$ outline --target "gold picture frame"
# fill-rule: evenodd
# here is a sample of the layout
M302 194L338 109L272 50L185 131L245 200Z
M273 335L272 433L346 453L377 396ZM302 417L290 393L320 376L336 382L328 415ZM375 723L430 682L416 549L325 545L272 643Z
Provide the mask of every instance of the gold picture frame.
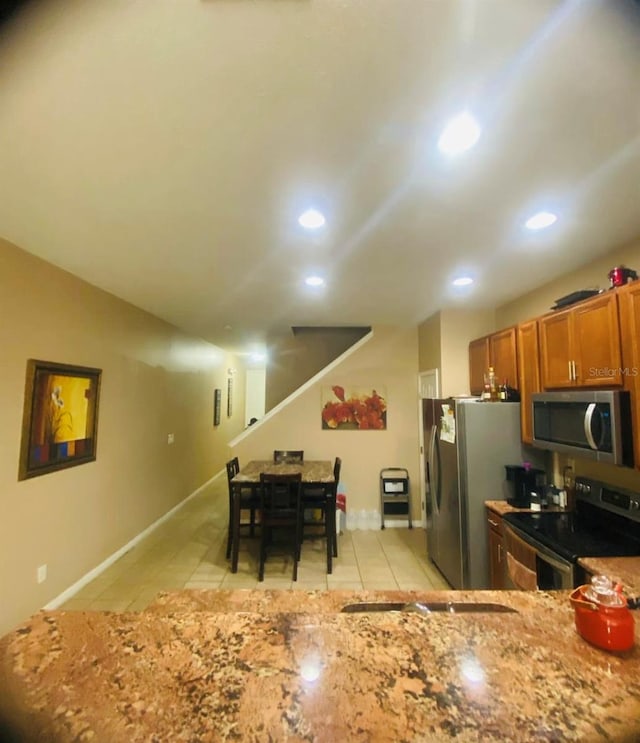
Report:
M29 359L27 364L21 446L18 479L22 480L90 462L96 460L98 408L101 374L100 369Z

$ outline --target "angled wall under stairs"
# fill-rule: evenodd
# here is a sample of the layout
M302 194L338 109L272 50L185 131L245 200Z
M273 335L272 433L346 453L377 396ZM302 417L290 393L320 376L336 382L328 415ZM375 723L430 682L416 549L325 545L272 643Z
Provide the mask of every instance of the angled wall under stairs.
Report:
M269 361L266 370L265 412L269 411L338 357L370 331L370 327L298 327L293 327L285 335L269 337L267 345Z

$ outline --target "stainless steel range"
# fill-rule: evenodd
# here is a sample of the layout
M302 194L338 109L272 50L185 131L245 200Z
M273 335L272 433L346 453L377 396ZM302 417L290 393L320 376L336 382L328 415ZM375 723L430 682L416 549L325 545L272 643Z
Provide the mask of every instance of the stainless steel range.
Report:
M538 589L545 590L574 588L584 581L584 574L577 561L581 557L640 556L640 495L586 478L576 478L576 506L573 512L543 512L526 513L518 512L505 514L504 521L522 539L536 551L536 572Z

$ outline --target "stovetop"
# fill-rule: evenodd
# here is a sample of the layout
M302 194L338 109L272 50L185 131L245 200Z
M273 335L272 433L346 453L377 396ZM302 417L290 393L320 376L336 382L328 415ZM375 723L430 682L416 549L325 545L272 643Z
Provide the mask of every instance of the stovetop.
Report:
M603 483L582 478L576 481L576 510L572 512L558 512L508 513L504 515L504 520L570 562L576 562L579 557L611 557L640 555L640 496L631 492L613 488Z

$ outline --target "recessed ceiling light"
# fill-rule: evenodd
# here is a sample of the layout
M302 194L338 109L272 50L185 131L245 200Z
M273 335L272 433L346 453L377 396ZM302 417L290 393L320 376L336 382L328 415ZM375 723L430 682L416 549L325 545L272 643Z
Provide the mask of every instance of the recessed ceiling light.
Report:
M256 362L261 362L266 360L266 355L265 353L257 352L253 352L250 357L251 361Z
M318 276L310 276L305 279L305 283L309 286L313 287L317 287L324 286L325 283L324 279Z
M557 221L557 216L551 212L541 211L532 216L526 221L525 226L530 230L537 230L545 228L553 224Z
M321 227L325 224L326 220L322 213L315 209L309 209L299 216L298 223L306 229L317 229Z
M438 146L441 151L448 155L456 155L469 149L476 144L480 136L481 131L478 122L469 112L465 111L449 121L442 133L438 141Z
M472 277L464 276L463 277L459 277L453 280L452 284L459 287L471 285L474 281Z

